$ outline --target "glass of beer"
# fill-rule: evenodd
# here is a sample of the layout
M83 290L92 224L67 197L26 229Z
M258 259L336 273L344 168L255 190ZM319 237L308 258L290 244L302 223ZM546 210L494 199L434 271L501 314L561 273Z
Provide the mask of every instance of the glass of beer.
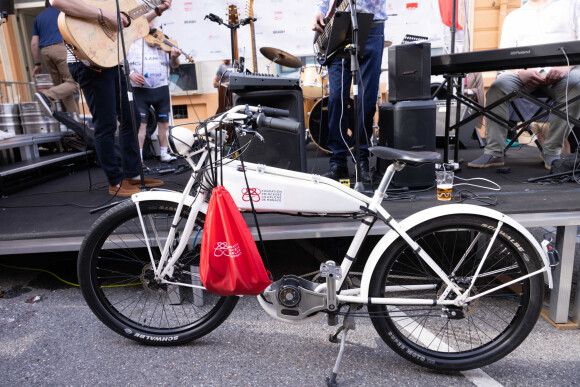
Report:
M453 181L454 177L454 171L449 171L443 170L441 171L435 171L436 175L436 180L437 198L438 200L447 201L451 200L452 196Z

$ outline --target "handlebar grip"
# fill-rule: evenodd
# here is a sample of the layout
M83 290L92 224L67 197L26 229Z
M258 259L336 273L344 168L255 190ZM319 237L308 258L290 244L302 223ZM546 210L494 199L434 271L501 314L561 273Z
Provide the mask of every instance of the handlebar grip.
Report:
M263 114L260 114L257 119L256 123L260 126L266 127L296 134L300 133L300 123L295 121L267 117Z
M263 113L267 116L272 117L289 117L290 112L288 111L290 110L279 109L267 107L262 106L261 108Z

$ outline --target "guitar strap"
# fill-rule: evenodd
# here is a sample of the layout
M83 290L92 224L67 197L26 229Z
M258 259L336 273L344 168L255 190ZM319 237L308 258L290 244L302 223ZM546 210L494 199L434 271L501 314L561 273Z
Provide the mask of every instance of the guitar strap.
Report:
M328 15L327 18L329 20L333 17L336 10L337 2L340 0L334 0L333 6L332 6L331 10Z

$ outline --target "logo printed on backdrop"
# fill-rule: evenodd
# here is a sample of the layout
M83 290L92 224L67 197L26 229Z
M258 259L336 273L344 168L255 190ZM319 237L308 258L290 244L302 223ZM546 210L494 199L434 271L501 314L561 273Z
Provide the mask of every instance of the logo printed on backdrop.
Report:
M216 244L214 248L214 256L217 257L223 256L227 256L231 258L235 258L239 257L242 253L238 243L232 246L228 246L226 242L216 242Z

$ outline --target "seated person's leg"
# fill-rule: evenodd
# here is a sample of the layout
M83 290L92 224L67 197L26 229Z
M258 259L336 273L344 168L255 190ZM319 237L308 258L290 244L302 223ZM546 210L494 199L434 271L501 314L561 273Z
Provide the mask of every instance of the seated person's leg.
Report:
M545 162L546 169L550 169L553 161L560 158L560 154L565 140L570 132L567 121L552 114L550 122L550 128L548 136L544 143L544 148L542 156ZM575 67L568 75L568 80L565 78L555 84L550 88L551 96L559 103L570 99L580 95L580 68ZM580 100L568 105L568 113L570 117L580 118Z
M492 120L486 118L486 138L487 144L484 150L484 154L468 164L469 167L481 168L504 165L504 149L507 137L507 128ZM486 106L490 105L514 90L524 88L523 84L516 73L509 72L500 75L491 85L486 95ZM493 108L492 112L503 119L507 120L509 116L509 100Z

